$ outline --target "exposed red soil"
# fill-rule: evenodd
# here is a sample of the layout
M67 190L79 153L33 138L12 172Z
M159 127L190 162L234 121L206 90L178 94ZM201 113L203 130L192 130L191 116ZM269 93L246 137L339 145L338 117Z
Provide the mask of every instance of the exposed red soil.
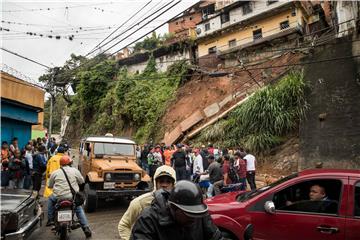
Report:
M192 79L178 89L175 100L170 105L166 111L161 121L166 131L171 131L182 121L188 117L197 110L201 110L214 103L219 102L229 95L238 92L245 92L257 87L257 81L261 85L268 84L279 77L289 69L289 67L284 67L261 69L252 69L255 68L264 68L274 66L280 66L286 64L297 63L302 56L302 54L296 53L288 53L279 57L254 66L246 66L249 71L245 71L240 67L235 67L226 69L227 72L232 73L232 76L216 77L211 77L207 75L199 76L195 73Z

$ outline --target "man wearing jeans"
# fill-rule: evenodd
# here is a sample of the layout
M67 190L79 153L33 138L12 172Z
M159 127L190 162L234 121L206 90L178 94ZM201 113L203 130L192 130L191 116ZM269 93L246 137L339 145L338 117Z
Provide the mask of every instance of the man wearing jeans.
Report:
M246 177L252 191L256 189L255 176L255 167L256 157L251 154L246 154L244 158L243 158L246 162Z
M84 186L84 180L80 172L75 168L69 166L72 162L69 156L63 155L60 160L60 164L62 169L59 169L51 173L48 186L53 189L53 194L49 196L48 203L48 219L47 226L53 225L54 219L55 205L59 199L73 199L70 187L68 182L63 171L65 171L71 185L73 189L77 192L79 191L79 185ZM76 205L75 212L80 222L82 228L87 238L92 235L88 222L82 207Z

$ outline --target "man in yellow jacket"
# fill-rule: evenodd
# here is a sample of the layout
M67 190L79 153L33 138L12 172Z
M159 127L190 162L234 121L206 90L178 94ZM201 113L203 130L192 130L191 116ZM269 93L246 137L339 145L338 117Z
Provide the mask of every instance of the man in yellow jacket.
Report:
M127 210L121 219L118 226L119 235L122 240L129 240L131 235L132 228L143 209L150 206L153 199L154 199L153 192L149 192L139 196L131 201L129 206ZM176 180L176 174L174 169L169 166L164 165L156 169L154 176L154 191L162 188L167 190L171 191L175 184Z
M57 150L57 154L53 156L48 160L47 165L45 177L46 177L46 184L44 192L44 197L48 198L52 193L53 193L51 188L48 187L48 182L51 173L60 168L60 160L63 155L64 155L65 149L63 146L59 146Z

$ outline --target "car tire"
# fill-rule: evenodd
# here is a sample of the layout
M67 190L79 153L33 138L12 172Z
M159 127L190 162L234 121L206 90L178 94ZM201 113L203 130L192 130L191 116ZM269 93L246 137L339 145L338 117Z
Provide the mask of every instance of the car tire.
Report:
M223 238L223 240L237 240L236 236L235 238L234 235L226 231L221 231Z
M91 188L89 183L86 183L85 186L85 190L84 188L85 194L85 198L84 207L86 212L90 213L95 211L97 207L97 203L98 199L97 198L96 191L92 189Z

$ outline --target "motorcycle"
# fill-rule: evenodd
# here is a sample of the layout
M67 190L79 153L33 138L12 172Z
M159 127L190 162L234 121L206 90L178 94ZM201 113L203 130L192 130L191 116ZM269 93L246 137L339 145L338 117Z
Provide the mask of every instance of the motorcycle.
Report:
M55 234L59 235L60 239L61 240L66 240L69 238L69 234L71 231L80 227L80 223L76 221L74 221L75 210L75 206L72 200L59 200L55 206L55 224L53 229L55 232Z

